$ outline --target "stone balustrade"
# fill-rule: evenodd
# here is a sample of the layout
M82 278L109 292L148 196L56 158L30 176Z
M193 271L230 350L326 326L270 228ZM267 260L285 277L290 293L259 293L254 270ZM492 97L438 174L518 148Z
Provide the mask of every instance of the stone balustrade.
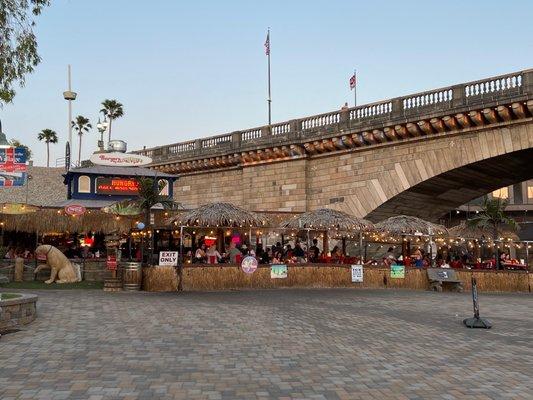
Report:
M200 139L140 150L133 152L151 157L155 166L186 160L203 159L271 146L275 143L285 153L292 154L291 145L300 144L320 148L322 139L360 130L360 134L339 139L331 145L340 148L346 145L346 141L373 145L405 135L422 135L429 130L436 131L447 129L446 122L431 118L454 113L459 115L459 119L449 122L462 124L460 113L464 113L465 119L470 119L476 124L475 116L469 116L469 111L472 110L531 100L533 96L533 69L522 71L414 94L374 103L350 108L346 107L336 111L275 124ZM394 131L394 122L404 123L423 115L426 120L400 126ZM490 119L490 114L483 117ZM313 142L316 137L318 141Z

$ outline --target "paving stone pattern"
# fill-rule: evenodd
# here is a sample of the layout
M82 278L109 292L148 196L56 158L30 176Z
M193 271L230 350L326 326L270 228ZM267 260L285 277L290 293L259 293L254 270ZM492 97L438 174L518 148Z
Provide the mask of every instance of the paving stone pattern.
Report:
M23 331L6 335L0 339L0 399L364 399L533 399L533 319L531 295L484 295L480 297L482 314L494 322L493 330L469 330L461 325L462 318L472 315L470 294L337 289L333 290L300 290L244 291L170 294L134 293L105 293L101 291L34 291L39 295L38 318Z

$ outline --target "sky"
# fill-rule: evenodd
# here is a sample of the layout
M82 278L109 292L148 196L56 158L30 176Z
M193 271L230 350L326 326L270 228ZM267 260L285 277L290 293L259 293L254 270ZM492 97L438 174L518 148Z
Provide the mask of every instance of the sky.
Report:
M52 4L37 20L36 32L42 61L12 102L0 109L0 117L6 137L18 139L32 148L36 165L46 164L45 144L37 141L37 133L48 127L58 133L61 142L51 146L51 166L63 156L68 129L67 105L61 94L67 87L67 65L71 63L73 88L79 95L73 106L73 116L84 115L96 124L103 99L116 99L124 105L125 116L113 123L112 138L125 140L130 150L167 144L261 126L267 124L267 59L264 50L267 27L271 29L272 95L272 120L278 122L339 109L346 101L352 106L354 99L347 82L356 67L358 78L358 105L533 67L533 0L508 0L384 1L341 1L285 0L255 1L233 0L220 1L132 0L52 0ZM88 158L96 148L98 134L95 130L83 136L82 158ZM77 139L73 145L73 156L78 152Z

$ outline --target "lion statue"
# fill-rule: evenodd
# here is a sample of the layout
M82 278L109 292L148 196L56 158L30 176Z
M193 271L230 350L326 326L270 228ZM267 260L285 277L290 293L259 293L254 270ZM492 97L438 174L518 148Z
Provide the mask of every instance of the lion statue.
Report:
M50 284L54 282L61 283L72 283L81 281L80 265L71 263L69 259L58 249L51 245L39 245L35 251L36 257L41 256L46 256L46 264L41 264L34 270L34 274L36 274L41 270L50 267L51 271L50 279L45 281L45 283Z

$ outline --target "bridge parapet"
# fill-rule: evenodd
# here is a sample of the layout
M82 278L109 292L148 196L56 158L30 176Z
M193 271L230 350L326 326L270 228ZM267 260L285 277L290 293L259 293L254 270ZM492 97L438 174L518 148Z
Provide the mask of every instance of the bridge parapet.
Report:
M320 145L320 141L325 138L342 135L359 130L362 134L343 137L333 141L331 145L340 148L351 142L370 144L379 143L399 137L432 131L444 131L449 124L462 124L461 117L454 121L434 121L433 117L452 114L467 114L471 110L497 106L508 103L527 101L533 99L533 69L522 71L414 94L350 108L346 107L335 111L274 124L205 138L136 151L134 153L150 156L155 166L186 160L214 158L226 154L235 154L234 160L238 159L237 154L251 150L277 145L283 154L294 155L294 149L290 150L291 145L300 144ZM423 121L394 129L395 124L411 120L417 118ZM491 115L488 110L484 117L490 121Z

